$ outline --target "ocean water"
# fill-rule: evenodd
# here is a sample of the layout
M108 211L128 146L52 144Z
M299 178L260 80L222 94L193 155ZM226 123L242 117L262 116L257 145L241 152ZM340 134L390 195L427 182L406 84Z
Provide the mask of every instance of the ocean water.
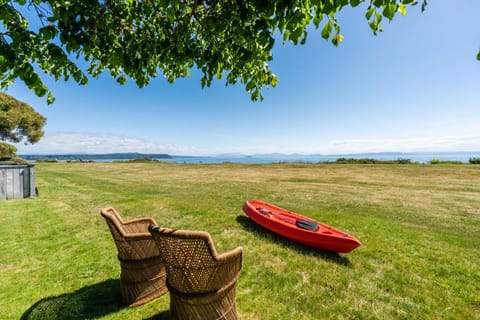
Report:
M468 163L469 159L480 157L480 152L457 152L453 153L386 153L364 154L342 155L268 155L246 156L214 156L208 157L204 156L192 157L173 156L167 159L156 159L164 162L183 163L205 163L210 164L231 162L229 163L242 163L251 164L293 162L318 163L321 162L331 162L335 161L339 158L350 158L359 159L366 158L378 160L391 160L408 159L412 162L427 163L433 159L437 159L441 161L459 161L464 163Z
M240 155L206 156L178 156L174 155L167 157L163 156L155 157L155 155L135 154L123 154L99 155L90 154L86 155L31 155L23 156L26 160L33 161L41 159L47 159L61 161L84 161L105 162L122 161L143 158L149 158L164 162L177 163L203 163L208 164L231 163L240 163L251 164L295 162L310 163L333 162L340 158L349 158L360 159L365 158L379 160L392 160L407 159L412 162L427 163L433 159L437 159L441 161L459 161L464 163L468 163L470 158L480 158L480 151L476 152L457 152L403 153L373 153L355 154L321 155L283 154L271 154L246 156Z

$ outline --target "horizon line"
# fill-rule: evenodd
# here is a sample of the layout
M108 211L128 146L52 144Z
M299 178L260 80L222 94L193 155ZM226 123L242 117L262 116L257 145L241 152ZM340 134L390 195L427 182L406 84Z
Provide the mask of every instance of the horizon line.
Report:
M408 154L451 154L480 153L480 150L464 150L460 151L455 151L378 151L346 153L311 153L293 152L289 153L279 152L257 153L228 152L222 153L197 155L193 154L183 154L147 152L138 152L134 151L130 152L119 152L97 153L82 152L68 153L19 153L18 156L55 156L78 155L85 155L89 156L102 155L114 155L118 154L125 155L159 155L181 157L210 157L233 156L243 156L247 157L258 156L269 156L273 155L288 156L335 156L358 155L392 155L399 154L397 155Z

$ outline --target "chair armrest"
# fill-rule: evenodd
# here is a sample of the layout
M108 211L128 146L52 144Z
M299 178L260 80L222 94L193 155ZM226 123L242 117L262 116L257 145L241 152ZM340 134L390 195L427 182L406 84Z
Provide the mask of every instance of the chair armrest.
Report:
M218 264L222 264L231 263L234 261L240 262L241 263L243 251L243 247L238 247L230 251L219 254L216 257Z
M124 259L130 260L147 259L145 258L156 257L160 255L159 250L156 243L152 237L151 233L137 233L135 234L128 234L124 236L124 246L123 246L126 250L122 255Z
M153 240L151 235L150 233L138 232L139 233L130 234L126 234L124 237L124 238L127 242L131 242L149 240Z
M145 218L140 218L124 221L123 226L125 230L129 233L145 233L149 235L150 235L149 230L150 229L148 229L150 225L157 225L156 221L152 218L147 217Z
M238 276L242 268L242 263L243 247L238 247L230 251L221 254L216 257L217 263L217 274L225 280L230 281Z

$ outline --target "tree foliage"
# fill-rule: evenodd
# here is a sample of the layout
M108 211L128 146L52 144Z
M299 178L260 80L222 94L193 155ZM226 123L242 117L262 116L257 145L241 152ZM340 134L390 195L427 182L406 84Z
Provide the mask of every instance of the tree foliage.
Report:
M0 142L0 161L9 160L16 157L17 156L16 151L17 153L17 148L14 146L10 144L2 142Z
M0 140L13 142L16 143L21 142L24 138L28 142L33 144L39 141L44 135L43 127L46 121L45 117L35 111L32 107L25 103L17 100L6 94L0 92Z
M203 74L201 81L202 86L209 86L215 78L220 79L224 78L227 85L242 83L253 100L262 99L261 88L277 85L277 78L268 65L277 34L282 35L283 41L301 45L307 40L308 27L312 25L320 31L322 37L337 46L343 39L336 16L344 7L356 7L365 2L367 22L375 34L381 30L382 19L392 20L398 12L405 16L407 8L421 1L423 9L427 0L250 0L106 0L102 1L88 0L0 0L0 19L2 26L0 30L0 88L7 88L15 79L20 79L40 97L47 95L47 102L52 103L55 98L40 78L37 69L57 79L72 79L82 85L88 82L87 74L97 77L106 70L122 85L131 77L140 88L147 85L150 79L161 74L171 83L178 78L189 76L191 69L198 68ZM86 70L79 69L77 57L86 60Z

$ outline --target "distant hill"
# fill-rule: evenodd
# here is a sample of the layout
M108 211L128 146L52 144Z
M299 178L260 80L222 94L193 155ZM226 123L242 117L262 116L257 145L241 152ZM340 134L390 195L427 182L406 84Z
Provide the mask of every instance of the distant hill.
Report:
M60 155L56 154L50 155L21 155L22 158L28 161L45 160L71 161L78 160L84 161L95 160L109 160L113 159L118 160L125 160L146 159L144 158L153 159L165 159L172 158L172 156L165 154L155 154L133 153L111 153L107 154L64 154Z

